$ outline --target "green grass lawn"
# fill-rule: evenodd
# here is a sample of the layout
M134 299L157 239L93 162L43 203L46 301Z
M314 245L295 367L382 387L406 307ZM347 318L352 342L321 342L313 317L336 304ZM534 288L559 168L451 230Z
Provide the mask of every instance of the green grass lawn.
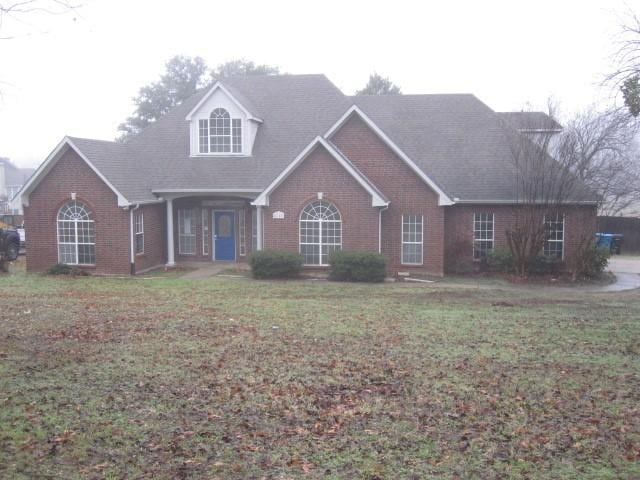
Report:
M176 274L158 275L150 279L56 278L18 273L0 276L0 478L288 479L293 478L373 479L476 478L640 478L640 293L594 294L508 286L489 289L413 284L356 285L309 281L291 282L260 282L245 278L222 277L193 281L181 280Z

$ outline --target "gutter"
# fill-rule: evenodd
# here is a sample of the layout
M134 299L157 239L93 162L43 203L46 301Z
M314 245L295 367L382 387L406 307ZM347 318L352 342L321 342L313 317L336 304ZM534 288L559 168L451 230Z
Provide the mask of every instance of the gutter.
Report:
M382 221L381 223L382 217L382 213L383 211L388 209L389 207L389 203L391 202L389 202L383 207L379 208L379 228L378 249L378 253L382 254L382 248L381 250L382 244L382 240L381 236L382 228Z

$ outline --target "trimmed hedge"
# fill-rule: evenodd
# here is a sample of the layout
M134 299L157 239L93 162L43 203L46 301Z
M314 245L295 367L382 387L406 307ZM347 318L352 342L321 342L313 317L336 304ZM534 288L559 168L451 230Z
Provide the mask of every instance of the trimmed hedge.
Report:
M298 254L286 251L274 250L253 251L249 261L253 277L261 279L274 278L292 278L298 276L303 266L303 258Z
M343 281L366 282L383 282L386 276L386 258L381 254L363 251L335 251L329 257L330 270L329 277L332 280Z

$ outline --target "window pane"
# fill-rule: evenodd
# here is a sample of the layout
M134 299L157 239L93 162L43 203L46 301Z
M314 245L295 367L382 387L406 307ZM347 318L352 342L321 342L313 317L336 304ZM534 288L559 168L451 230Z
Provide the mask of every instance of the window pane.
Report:
M487 253L494 249L494 213L474 213L474 245L473 256L476 261L485 257L486 257Z
M239 237L239 254L242 256L246 255L246 237L245 214L245 210L243 209L239 211L239 229L238 233Z
M242 134L241 119L233 119L232 124L232 151L235 153L240 153L242 150Z
M202 222L202 241L203 255L209 255L210 234L209 227L209 210L205 209L201 210Z
M423 217L420 215L403 215L402 220L402 239L401 262L404 264L423 264Z
M301 213L299 225L300 251L304 259L304 263L308 265L327 265L330 253L341 249L342 239L342 225L340 213L335 205L330 202L322 200L318 200L307 205Z
M561 259L564 257L564 215L560 214L556 214L552 215L545 215L544 221L545 225L545 232L547 236L547 240L545 243L543 251L544 255Z
M179 233L178 237L179 249L179 254L192 255L196 253L196 243L194 219L194 209L178 209L178 225Z

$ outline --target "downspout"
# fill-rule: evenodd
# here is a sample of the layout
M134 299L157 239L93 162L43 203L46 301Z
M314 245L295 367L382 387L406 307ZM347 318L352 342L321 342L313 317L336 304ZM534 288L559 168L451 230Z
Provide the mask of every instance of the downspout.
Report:
M130 215L130 271L131 275L135 275L135 246L134 241L135 243L134 234L134 211L139 208L140 204L139 203L134 207L129 207Z
M385 205L385 206L380 208L379 211L379 237L378 242L379 244L378 249L378 253L382 254L382 237L381 233L382 227L382 221L381 223L382 217L382 213L383 211L388 209L389 208L389 204Z

